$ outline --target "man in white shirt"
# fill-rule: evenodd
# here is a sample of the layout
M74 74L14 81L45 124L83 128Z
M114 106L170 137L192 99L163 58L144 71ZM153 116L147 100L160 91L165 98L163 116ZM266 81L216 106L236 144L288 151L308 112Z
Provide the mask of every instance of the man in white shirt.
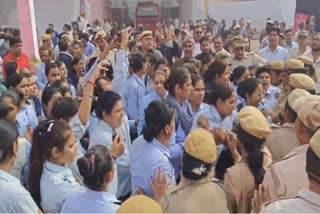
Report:
M196 25L193 30L193 36L194 44L194 48L193 55L194 57L201 53L201 49L200 40L202 36L202 29L201 25Z
M294 49L297 48L298 48L298 44L297 43L293 41L293 34L292 29L287 29L285 32L285 43L284 48L288 50L288 52L289 52Z
M284 62L290 58L287 50L279 46L280 29L275 27L271 27L273 28L269 29L268 34L269 45L258 52L258 55L265 59L269 62L278 61L276 60L282 61Z

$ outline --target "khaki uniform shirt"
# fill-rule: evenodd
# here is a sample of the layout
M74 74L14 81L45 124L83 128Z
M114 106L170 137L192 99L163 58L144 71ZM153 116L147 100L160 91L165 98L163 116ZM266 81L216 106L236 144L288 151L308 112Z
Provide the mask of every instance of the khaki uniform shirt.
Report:
M299 142L296 136L295 128L295 124L293 123L286 123L282 125L284 126L278 126L274 124L271 125L272 132L271 133L267 138L265 144L266 146L269 150L272 156L273 161L275 161L279 160L283 158L296 147L300 146Z
M234 69L239 66L244 66L248 68L249 66L254 65L258 66L260 64L264 65L268 62L267 61L255 53L253 52L249 52L251 53L245 53L245 55L243 59L241 60L236 59L235 56L233 56L231 57L232 69Z
M222 184L216 179L212 178L208 176L197 181L193 181L189 180L182 176L179 185L168 192L161 202L161 204L165 213L230 213L227 196Z
M298 195L292 198L286 198L273 201L266 205L265 209L264 210L265 213L320 213L320 195L315 193L308 190L303 190L298 193Z
M279 113L283 111L285 106L285 104L289 95L290 91L289 91L285 88L284 88L281 86L280 85L281 92L280 92L276 107L274 108L274 112L277 113Z
M301 56L306 56L310 58L312 58L312 54L311 51L312 51L310 47L307 47L306 51L304 53L300 52L299 48L296 48L290 51L289 50L289 54L290 58L294 59L298 59Z
M309 145L302 145L292 150L284 159L273 163L266 169L263 185L268 188L272 200L284 197L292 197L298 194L299 190L309 187L309 182L307 176L306 169L305 171L306 163L306 153Z
M315 78L316 80L315 89L317 93L320 93L320 56L315 62L314 64L315 68Z
M225 187L227 191L231 193L234 198L236 204L236 208L235 213L250 213L251 209L251 200L256 187L254 178L251 172L247 163L243 160L242 160L231 168L227 169L224 180ZM264 158L263 163L264 168L271 164L272 160L271 154L269 152L266 147L263 150L264 154Z

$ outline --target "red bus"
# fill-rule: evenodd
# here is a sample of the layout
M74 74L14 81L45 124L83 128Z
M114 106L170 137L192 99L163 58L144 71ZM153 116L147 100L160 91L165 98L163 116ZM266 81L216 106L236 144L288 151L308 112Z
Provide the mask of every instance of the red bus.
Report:
M160 8L158 4L151 2L140 2L137 4L136 11L136 22L137 24L141 24L146 27L146 29L153 31L157 30L156 29L156 24L159 23L160 23Z

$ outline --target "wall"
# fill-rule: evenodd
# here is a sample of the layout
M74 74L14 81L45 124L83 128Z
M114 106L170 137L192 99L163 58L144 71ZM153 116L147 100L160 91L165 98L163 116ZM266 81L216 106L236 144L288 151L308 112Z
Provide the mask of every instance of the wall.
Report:
M111 18L111 0L87 0L90 5L91 11L91 22L97 19L102 22L104 18Z

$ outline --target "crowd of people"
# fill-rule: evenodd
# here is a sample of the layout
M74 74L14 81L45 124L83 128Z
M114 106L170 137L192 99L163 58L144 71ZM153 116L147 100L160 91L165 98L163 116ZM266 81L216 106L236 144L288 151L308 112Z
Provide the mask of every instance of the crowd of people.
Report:
M296 33L284 24L267 19L265 31L261 32L261 49L256 52L249 50L253 33L248 23L242 18L228 29L224 20L218 28L213 29L214 23L206 21L179 25L171 20L158 25L156 31L150 31L141 25L127 27L106 20L104 26L96 24L88 30L74 29L66 23L62 33L58 33L51 23L41 38L40 59L28 56L22 52L23 40L17 35L10 35L9 31L1 31L2 80L0 91L0 212L7 213L41 212L50 213L133 213L146 212L201 213L320 212L320 95L320 44L320 34L311 30L312 18L308 22L308 31L303 23Z

